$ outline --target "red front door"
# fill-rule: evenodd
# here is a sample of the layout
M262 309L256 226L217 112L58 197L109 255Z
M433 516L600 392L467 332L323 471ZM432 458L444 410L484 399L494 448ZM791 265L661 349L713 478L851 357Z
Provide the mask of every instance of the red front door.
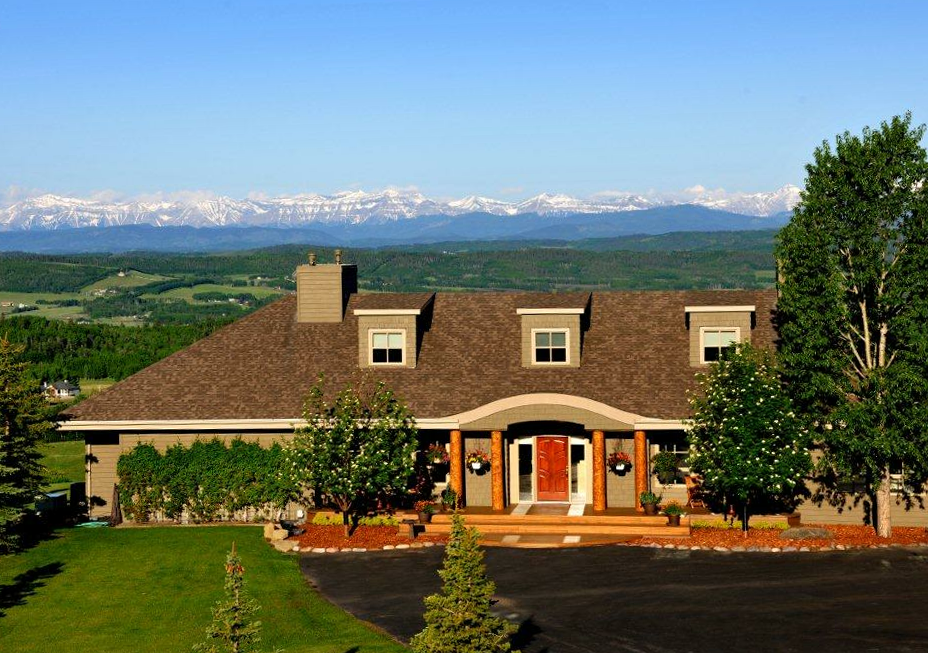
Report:
M569 495L568 452L568 439L564 437L538 437L536 441L537 475L537 501L568 501Z

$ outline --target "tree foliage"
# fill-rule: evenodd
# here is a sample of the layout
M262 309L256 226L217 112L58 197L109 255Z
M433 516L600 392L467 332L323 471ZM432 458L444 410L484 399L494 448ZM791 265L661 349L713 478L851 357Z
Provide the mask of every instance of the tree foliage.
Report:
M770 353L742 344L713 365L708 373L699 377L701 392L690 397L694 415L688 435L690 447L689 463L691 470L701 476L704 493L719 506L735 505L742 516L743 529L747 530L749 514L793 505L795 498L805 489L804 480L811 468L809 432L796 412L782 385Z
M5 337L0 336L0 550L9 550L15 547L18 540L17 529L21 522L26 505L34 501L43 481L43 469L39 461L38 444L55 426L47 418L45 398L38 383L28 377L28 363L21 360L24 348L13 344Z
M825 451L820 470L824 478L853 478L862 481L856 500L863 499L872 512L875 503L877 533L887 538L891 533L891 469L905 467L910 480L923 480L928 468L928 338L928 160L921 143L925 126L913 127L909 113L856 135L839 135L833 148L827 141L815 151L813 163L808 164L806 186L791 222L782 230L776 252L780 267L779 331L786 383L799 408L818 424L818 437ZM836 502L842 499L840 491L831 497Z
M245 570L233 544L232 549L226 559L225 599L219 601L213 611L213 621L207 629L205 642L194 646L192 650L202 653L244 653L255 650L260 640L261 622L252 620L259 608L258 604L245 593L244 582Z
M178 444L171 446L162 454L150 443L141 443L120 456L117 466L121 505L127 517L135 521L144 522L161 512L168 519L178 520L185 516L197 523L242 518L242 512L251 511L271 518L295 497L294 487L283 469L285 459L282 447L278 443L264 449L256 443L235 439L227 446L218 438L207 441L197 440L188 447Z
M425 597L425 629L411 639L410 646L414 653L504 653L511 650L510 640L517 628L504 619L491 614L495 585L487 576L483 552L478 543L479 534L475 528L466 528L462 514L455 512L452 517L452 526L443 566L438 572L443 582L442 592Z
M330 402L325 399L324 380L321 376L309 393L304 406L305 427L298 429L287 449L290 471L295 483L306 492L313 492L315 504L330 502L342 513L347 535L352 532L352 524L357 517L383 504L393 496L404 494L414 472L414 456L417 444L417 432L412 415L402 401L381 382L373 383L367 378L342 390Z

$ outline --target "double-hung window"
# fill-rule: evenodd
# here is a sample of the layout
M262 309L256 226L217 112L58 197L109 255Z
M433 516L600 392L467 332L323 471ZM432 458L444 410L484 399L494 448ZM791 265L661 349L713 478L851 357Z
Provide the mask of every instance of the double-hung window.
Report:
M401 365L405 363L405 331L374 330L370 332L370 363L373 365L392 364Z
M719 361L726 350L736 344L740 341L740 331L739 327L723 328L702 327L700 332L701 340L701 363L709 363Z
M677 460L677 469L673 479L670 484L683 484L685 476L689 474L690 470L687 461L690 450L689 444L684 441L671 441L673 442L662 443L658 445L658 451L663 452L668 452L674 455Z
M568 364L568 332L565 328L558 330L533 330L532 334L533 340L533 362L537 364Z

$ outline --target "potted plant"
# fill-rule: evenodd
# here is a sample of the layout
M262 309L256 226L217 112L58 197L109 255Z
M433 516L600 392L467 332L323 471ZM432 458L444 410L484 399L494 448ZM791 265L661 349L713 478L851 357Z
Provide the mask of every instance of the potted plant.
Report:
M631 466L631 458L626 452L619 450L618 445L613 452L607 457L607 465L614 473L619 474L626 472Z
M647 491L640 493L639 500L643 507L646 515L653 516L658 514L658 506L660 503L662 497L649 491Z
M474 449L466 455L466 461L468 465L473 471L478 472L487 467L489 467L490 463L489 457L486 452L485 452L480 449Z
M441 465L448 464L450 460L450 457L448 452L443 445L437 443L433 443L426 449L426 459L428 464L433 465Z
M678 462L677 455L668 451L660 451L651 457L651 461L652 470L658 477L659 481L663 484L667 484L672 483L676 476L678 471Z
M434 506L430 501L424 500L419 500L414 505L414 510L417 512L419 523L430 523L435 510Z
M679 526L680 522L681 516L685 514L684 507L677 501L673 500L664 505L662 511L668 518L668 526Z
M445 511L449 509L453 510L457 508L459 500L457 491L450 487L446 487L441 494L441 510Z

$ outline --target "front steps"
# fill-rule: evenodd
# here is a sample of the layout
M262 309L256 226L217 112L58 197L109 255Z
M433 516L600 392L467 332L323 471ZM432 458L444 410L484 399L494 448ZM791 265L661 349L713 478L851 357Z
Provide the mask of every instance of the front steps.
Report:
M573 545L626 541L643 537L688 537L690 533L689 517L683 517L679 527L668 526L666 516L623 515L599 515L577 516L537 514L514 515L500 513L470 514L463 512L467 526L476 527L487 544L518 545L542 545L550 539L550 544ZM424 532L428 534L448 534L451 527L451 514L440 513L433 516L431 523L424 525Z

